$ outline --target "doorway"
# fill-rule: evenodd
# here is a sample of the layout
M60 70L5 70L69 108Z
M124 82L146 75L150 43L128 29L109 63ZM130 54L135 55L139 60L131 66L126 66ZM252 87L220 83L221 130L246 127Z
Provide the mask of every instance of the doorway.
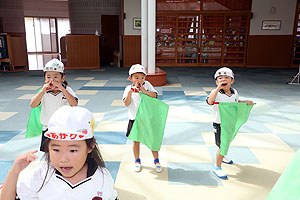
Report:
M109 64L113 63L114 57L114 53L115 51L119 51L119 15L102 15L101 18L101 30L102 30L100 46L100 59L101 63L105 64Z

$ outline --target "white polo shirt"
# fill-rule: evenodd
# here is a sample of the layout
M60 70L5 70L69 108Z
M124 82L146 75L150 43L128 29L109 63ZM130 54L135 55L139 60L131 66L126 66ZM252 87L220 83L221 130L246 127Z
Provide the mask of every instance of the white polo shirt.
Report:
M231 92L231 95L227 95L224 91L225 90L220 90L217 95L215 101L216 102L238 102L239 98L238 93L234 88L230 88ZM219 106L218 104L213 104L212 106L213 110L212 114L213 118L213 122L216 123L220 124L221 123L220 119ZM209 96L215 91L215 90L216 89L212 90Z
M31 170L26 172L22 171L19 176L17 184L17 193L18 197L22 200L91 200L96 197L100 197L104 200L115 200L117 197L117 193L113 187L114 182L109 172L106 168L102 168L102 172L94 163L93 166L88 165L88 177L85 179L74 185L65 179L50 165L50 167L47 178L41 190L40 189L43 183L46 174L47 168L47 163L43 163Z
M130 120L134 120L136 116L137 111L141 100L139 93L135 92L132 93L131 102L129 106L128 105L129 110L128 113L128 117ZM146 81L144 81L143 86L145 89L146 90L150 92L155 92L157 95L158 93L151 84L150 82ZM133 85L128 85L125 89L123 95L123 100L127 97L128 93L131 89L132 86L133 88Z
M48 127L48 123L50 118L54 112L55 111L59 108L65 105L70 105L62 92L55 94L51 92L46 92L42 98L41 103L42 105L40 117L40 120L43 125L43 130L46 130ZM68 86L67 85L66 89L70 94L78 100L78 98L72 89Z

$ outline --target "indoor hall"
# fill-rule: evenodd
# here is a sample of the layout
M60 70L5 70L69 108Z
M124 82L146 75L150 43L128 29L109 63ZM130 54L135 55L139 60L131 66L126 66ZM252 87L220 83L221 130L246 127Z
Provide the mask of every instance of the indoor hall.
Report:
M134 161L132 150L132 141L125 137L128 122L127 109L122 102L122 97L125 86L131 83L127 80L128 74L128 69L108 66L98 70L66 70L66 77L69 85L73 88L79 99L79 106L83 106L91 111L95 118L95 135L106 165L113 177L118 194L120 199L140 200L147 199L160 199L164 200L180 198L187 199L191 198L220 199L266 199L271 189L300 146L300 115L299 86L287 84L298 70L292 69L248 68L232 68L235 74L236 82L232 85L239 92L240 98L253 100L256 104L251 112L248 120L242 127L231 145L228 155L233 161L233 165L222 165L228 176L228 180L219 179L211 171L214 165L216 148L211 119L211 107L206 103L206 99L211 89L216 87L213 77L216 68L163 68L168 74L166 86L155 87L159 94L158 98L169 105L169 111L162 146L160 152L160 159L163 169L162 173L155 173L151 152L145 145L141 145L141 157L143 168L141 172L137 173L133 171ZM0 78L1 87L0 132L0 183L3 183L7 173L17 155L38 148L40 144L40 136L25 139L26 128L30 110L30 99L38 90L43 83L43 73L39 71L26 71L14 73L1 73ZM39 151L38 156L43 156Z
M95 137L108 169L112 176L119 199L137 200L152 199L166 200L179 198L188 199L266 199L274 185L295 156L300 144L299 59L299 25L300 5L298 0L245 0L241 1L229 0L157 0L155 6L148 0L18 0L0 1L0 126L0 184L2 184L17 155L40 147L40 137L25 138L25 134L30 112L30 100L38 91L44 82L42 69L50 59L57 58L65 64L66 79L79 99L79 105L90 110L95 118ZM133 171L134 159L132 148L132 141L125 136L128 122L127 108L123 105L122 98L125 87L130 84L128 77L129 66L138 63L142 64L149 69L155 70L154 74L148 73L154 86L158 77L159 83L155 88L158 92L158 99L169 105L169 110L160 155L163 173L155 173L152 155L146 145L141 146L142 171L138 173ZM230 148L228 155L233 161L233 165L221 165L228 176L228 180L219 179L212 173L215 163L216 148L212 124L212 109L206 102L206 98L216 86L214 76L217 69L226 65L234 71L235 83L231 86L237 90L241 100L248 99L255 103L248 120L239 131ZM143 1L148 9L155 9L145 16L156 23L148 23L147 42L149 52L145 54L143 24ZM36 161L26 170L31 170L41 162ZM37 156L41 158L43 154L38 151Z

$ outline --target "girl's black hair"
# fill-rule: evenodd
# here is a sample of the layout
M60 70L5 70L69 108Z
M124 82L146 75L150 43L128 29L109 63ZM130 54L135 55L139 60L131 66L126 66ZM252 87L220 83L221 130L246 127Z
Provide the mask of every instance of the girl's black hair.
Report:
M65 88L69 85L68 84L65 78L65 81L62 83ZM65 77L65 71L64 73L60 73L62 78L63 78L64 75ZM44 73L44 80L46 75L46 70Z
M86 162L87 164L88 160L93 160L97 165L100 169L102 172L102 168L105 168L105 164L101 154L97 146L96 140L93 136L93 138L87 139L85 140L87 145L87 148L92 150L87 156ZM43 182L39 190L37 191L39 192L45 184L46 180L47 177L49 172L50 166L49 146L49 143L51 139L47 138L45 138L45 140L43 144L45 153L43 157L47 163L47 169L46 174L44 178Z

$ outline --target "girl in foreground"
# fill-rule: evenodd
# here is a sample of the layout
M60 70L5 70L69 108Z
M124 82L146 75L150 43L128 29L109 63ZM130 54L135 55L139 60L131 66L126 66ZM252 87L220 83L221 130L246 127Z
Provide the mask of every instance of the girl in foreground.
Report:
M22 200L31 200L35 199L44 200L62 199L83 200L113 200L117 199L117 194L113 186L114 182L109 172L105 167L104 162L98 149L96 143L94 136L94 127L95 123L90 112L86 108L78 107L63 106L53 113L49 121L48 130L45 134L46 139L45 144L45 155L46 163L42 163L37 167L32 170L25 170L29 172L22 173L22 170L26 168L30 163L38 158L34 155L37 151L28 152L17 157L5 180L1 193L1 200L15 200L16 194Z

